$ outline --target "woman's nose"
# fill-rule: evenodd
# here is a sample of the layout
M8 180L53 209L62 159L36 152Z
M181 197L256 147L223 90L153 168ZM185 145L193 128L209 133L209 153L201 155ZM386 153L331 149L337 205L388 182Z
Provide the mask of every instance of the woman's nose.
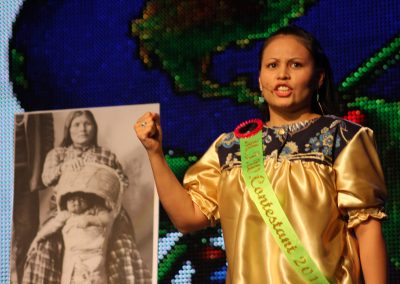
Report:
M278 79L282 80L286 80L290 78L289 72L287 71L289 71L287 67L285 66L283 66L279 68L278 71L277 75Z
M82 131L86 131L87 128L86 125L82 124L79 126L79 130Z

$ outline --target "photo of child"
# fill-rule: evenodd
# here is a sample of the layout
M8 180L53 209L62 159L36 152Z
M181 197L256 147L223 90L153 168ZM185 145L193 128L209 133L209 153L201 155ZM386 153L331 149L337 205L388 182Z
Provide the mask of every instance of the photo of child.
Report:
M63 177L57 187L58 212L55 217L45 224L39 231L32 243L28 256L35 251L38 243L57 231L61 230L65 248L64 253L62 269L61 283L107 283L105 264L107 244L113 222L121 206L121 200L120 196L123 192L123 187L117 174L109 168L95 164L86 164L81 170L77 171L72 170Z

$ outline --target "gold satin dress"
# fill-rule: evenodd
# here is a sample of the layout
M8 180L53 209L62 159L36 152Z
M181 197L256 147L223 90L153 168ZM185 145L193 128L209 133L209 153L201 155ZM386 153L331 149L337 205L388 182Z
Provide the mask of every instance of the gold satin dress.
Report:
M331 283L359 283L361 270L357 243L353 228L369 218L384 219L386 215L383 208L387 193L382 170L377 152L372 130L334 116L322 116L312 120L271 128L263 127L264 164L266 172L283 209L306 249L321 271ZM223 232L228 266L226 283L272 284L305 283L292 268L270 233L248 193L242 175L239 142L232 133L220 135L200 160L187 171L184 180L184 185L193 200L207 217L212 225L220 221Z

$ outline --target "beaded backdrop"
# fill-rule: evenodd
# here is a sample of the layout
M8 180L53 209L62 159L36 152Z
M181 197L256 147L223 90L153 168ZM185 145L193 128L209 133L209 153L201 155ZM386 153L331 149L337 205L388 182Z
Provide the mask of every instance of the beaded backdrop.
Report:
M258 53L264 38L281 26L294 23L310 31L318 38L331 61L341 106L341 116L372 128L375 132L390 194L387 210L390 218L384 222L384 231L389 255L390 283L400 283L400 178L399 174L400 146L400 98L398 94L400 87L400 6L397 0L354 0L240 1L208 0L203 1L187 0L117 0L65 0L1 0L0 5L0 79L1 103L0 120L1 132L0 253L1 283L9 282L9 251L11 235L13 172L13 114L23 110L27 111L152 103L160 103L162 124L164 131L164 147L168 162L177 176L181 179L186 169L201 156L220 133L232 131L236 125L246 119L263 116L258 89ZM223 283L226 275L226 262L222 234L219 227L203 230L194 234L182 235L173 228L165 213L161 211L160 218L158 261L158 278L160 283Z

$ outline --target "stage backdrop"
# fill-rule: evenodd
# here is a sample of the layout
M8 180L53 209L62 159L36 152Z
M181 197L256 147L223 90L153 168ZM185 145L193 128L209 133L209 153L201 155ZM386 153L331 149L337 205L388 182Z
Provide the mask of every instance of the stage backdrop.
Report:
M341 98L341 115L374 129L390 193L387 209L390 217L383 225L389 253L391 283L400 282L400 243L398 239L400 232L400 178L399 174L400 106L398 91L400 83L400 6L397 0L353 0L244 1L144 0L96 0L68 0L62 1L44 0L3 0L0 4L1 26L0 58L1 124L1 217L0 221L1 283L8 282L9 243L11 236L13 125L12 117L14 112L23 110L27 111L153 103L159 102L164 133L164 145L169 164L180 179L189 165L196 161L219 134L233 130L238 123L246 119L263 116L258 98L258 53L264 38L281 26L293 23L305 28L317 36L331 61L338 91ZM226 263L221 232L219 227L184 236L174 230L165 214L161 211L160 218L158 279L160 283L223 283L226 271Z

